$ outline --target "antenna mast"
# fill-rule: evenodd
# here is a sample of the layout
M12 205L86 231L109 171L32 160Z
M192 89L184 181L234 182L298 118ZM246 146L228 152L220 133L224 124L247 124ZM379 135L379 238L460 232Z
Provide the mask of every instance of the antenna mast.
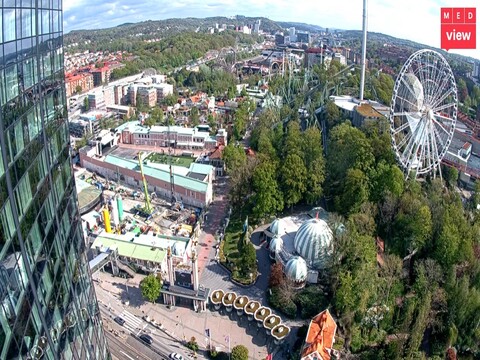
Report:
M365 72L366 62L366 50L367 32L368 4L368 0L363 0L363 28L362 47L361 70L360 93L360 101L363 101L364 97Z

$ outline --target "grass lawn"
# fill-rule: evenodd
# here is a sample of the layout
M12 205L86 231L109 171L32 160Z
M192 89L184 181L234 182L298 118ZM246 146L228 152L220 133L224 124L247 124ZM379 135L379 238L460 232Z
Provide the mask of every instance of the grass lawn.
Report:
M230 218L230 222L226 231L225 238L223 245L223 262L227 263L229 262L233 262L238 259L239 255L237 244L241 237L242 233L242 228L243 224L241 219L232 217Z
M172 164L172 165L181 166L188 168L189 168L191 163L194 162L194 158L189 156L171 156ZM169 165L169 158L167 154L153 153L152 153L145 159L156 163L166 164Z
M243 284L250 284L251 280L249 276L247 276L236 270L241 267L241 258L238 249L238 243L240 240L242 235L244 220L240 219L238 216L232 215L230 222L226 231L224 240L221 245L220 260L224 265L232 271L232 278L237 281ZM256 270L255 272L254 280L256 278Z

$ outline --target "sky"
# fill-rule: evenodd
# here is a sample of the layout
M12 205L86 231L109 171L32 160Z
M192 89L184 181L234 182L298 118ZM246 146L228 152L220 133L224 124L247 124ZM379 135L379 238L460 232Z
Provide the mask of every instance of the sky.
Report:
M225 16L239 15L265 17L273 20L309 23L332 29L361 30L362 24L363 0L303 0L299 1L285 0L158 0L120 0L116 1L94 0L63 0L65 33L78 29L94 29L110 27L129 22L137 22L149 20L159 20L171 18ZM440 48L440 8L445 7L475 7L479 0L368 0L368 30L418 42ZM480 59L480 44L476 49L450 51ZM480 20L478 21L476 37L479 37ZM477 19L480 18L480 5L477 9Z

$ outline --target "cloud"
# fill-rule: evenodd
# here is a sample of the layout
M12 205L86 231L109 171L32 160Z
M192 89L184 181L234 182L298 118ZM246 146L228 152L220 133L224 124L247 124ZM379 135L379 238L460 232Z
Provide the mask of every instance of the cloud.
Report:
M303 0L299 2L288 0L245 0L241 1L227 0L212 0L206 3L199 0L119 0L107 2L100 0L64 0L64 20L65 32L76 29L90 29L110 27L127 22L173 18L243 15L268 17L273 20L303 22L330 28L361 30L363 2L359 0L329 1ZM368 0L368 30L377 32L422 43L436 47L440 47L440 7L473 7L473 0L405 0L401 1L383 0ZM463 52L467 55L480 58L480 50Z

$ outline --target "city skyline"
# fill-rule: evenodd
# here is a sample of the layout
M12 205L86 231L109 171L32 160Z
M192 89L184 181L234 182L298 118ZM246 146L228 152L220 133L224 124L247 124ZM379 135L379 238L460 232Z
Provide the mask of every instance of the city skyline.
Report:
M99 0L65 0L64 23L66 31L85 29L97 29L115 26L128 22L139 22L149 20L161 20L171 18L227 16L242 15L254 17L266 17L275 21L301 22L332 29L361 30L363 2L359 0L347 0L338 6L310 0L303 2L301 8L297 3L284 0L275 1L271 0L258 1L248 0L238 3L231 0L214 0L206 3L195 0L181 0L174 2L147 0L121 0L113 2L103 2ZM428 0L424 1L410 0L399 2L388 0L369 0L368 8L369 14L368 31L377 32L403 39L411 40L422 44L440 48L440 8L445 7L476 7L474 0ZM471 50L451 50L451 52L480 59L480 49Z

